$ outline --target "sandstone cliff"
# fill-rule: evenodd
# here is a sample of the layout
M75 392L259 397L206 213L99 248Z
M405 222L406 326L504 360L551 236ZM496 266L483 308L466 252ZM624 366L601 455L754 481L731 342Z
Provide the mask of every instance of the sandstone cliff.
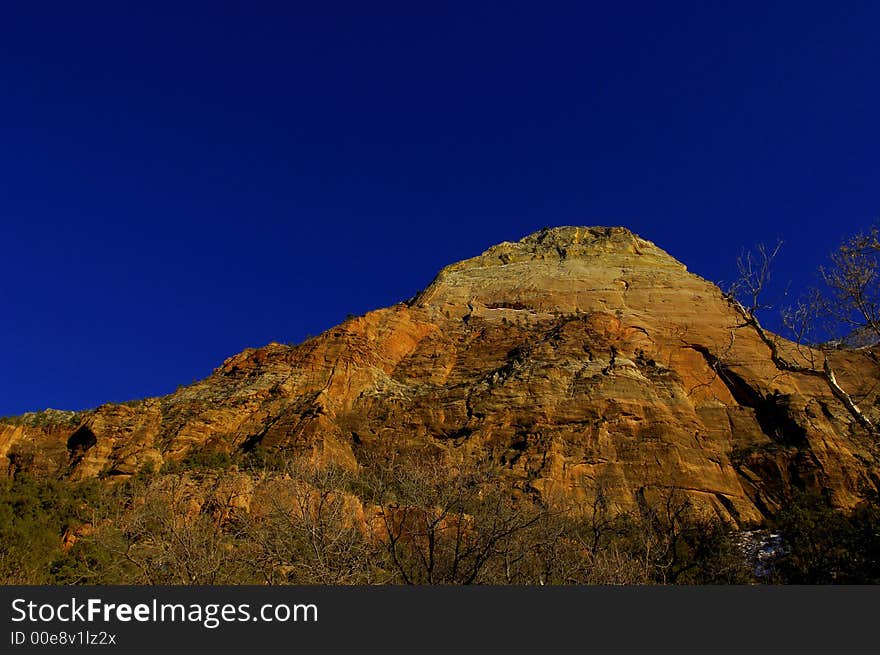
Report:
M0 425L0 454L8 475L23 470L77 480L95 476L120 480L142 468L180 459L193 451L230 453L295 451L354 469L370 451L427 447L441 451L455 464L492 466L516 488L556 504L590 498L600 485L621 509L652 500L669 488L683 489L697 505L744 524L773 514L794 488L824 489L839 507L851 507L878 485L877 439L861 427L820 378L782 370L774 364L768 347L715 285L693 274L663 250L623 228L565 227L541 231L515 243L502 243L473 258L445 268L427 289L410 301L352 319L297 346L271 344L230 357L206 379L167 396L77 413L38 414ZM830 354L838 379L868 416L875 416L880 368L869 351L837 351ZM780 348L798 357L793 345L780 341Z

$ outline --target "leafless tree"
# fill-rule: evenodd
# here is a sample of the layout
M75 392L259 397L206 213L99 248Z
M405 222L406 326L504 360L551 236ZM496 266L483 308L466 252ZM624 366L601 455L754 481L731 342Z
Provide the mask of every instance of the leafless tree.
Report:
M821 269L822 278L828 290L828 297L825 305L840 323L852 329L868 330L876 339L880 339L880 286L878 278L880 274L880 227L875 226L867 233L861 232L843 241L832 254L830 265Z
M805 361L792 360L790 353L784 352L782 341L776 336L766 331L762 326L756 313L761 309L760 298L771 276L773 260L778 253L779 247L769 249L759 245L755 253L750 253L740 258L740 269L742 278L727 295L728 302L740 313L744 321L740 328L751 328L768 348L775 366L781 370L819 378L825 382L834 396L840 401L858 424L872 434L876 432L873 422L864 414L850 395L840 386L826 352L821 351L811 352ZM797 325L801 334L805 334L807 329L805 322L817 308L808 306L799 313L795 309L795 315L789 318ZM805 344L797 344L796 353L803 353ZM821 358L821 366L817 362Z
M811 369L818 369L823 365L819 360L822 351L818 346L822 334L827 332L828 309L826 299L818 289L812 288L796 300L794 304L782 309L782 321L793 341L799 356Z
M244 549L258 577L267 584L366 584L374 582L368 543L365 538L364 527L358 523L360 503L347 489L351 482L351 473L335 467L323 467L300 460L285 461L282 475L266 481L263 493L256 495L263 507L252 507L250 513L243 517Z
M510 489L506 489L486 471L478 469L461 471L442 458L426 452L414 452L376 467L368 482L369 492L378 510L372 536L381 549L386 567L404 584L471 584L485 582L493 561L510 553L509 544L539 521L541 513L529 502L517 502Z
M772 275L772 265L783 244L780 239L771 249L762 243L757 245L754 251L750 250L743 251L737 260L738 278L731 286L728 292L730 296L743 299L742 306L752 317L761 309L765 309L769 307L762 304L767 285Z
M96 517L96 530L82 540L109 554L112 566L93 573L103 581L111 581L117 576L123 577L127 583L181 585L233 584L243 582L243 566L235 547L237 539L234 529L214 511L219 505L215 502L200 502L202 495L194 489L192 481L182 474L166 474L155 478L128 492L128 504L119 506L102 517Z

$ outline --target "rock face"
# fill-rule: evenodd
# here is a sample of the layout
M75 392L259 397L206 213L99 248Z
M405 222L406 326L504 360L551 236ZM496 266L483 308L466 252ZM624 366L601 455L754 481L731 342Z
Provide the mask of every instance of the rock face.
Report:
M289 449L354 468L369 451L426 447L442 450L454 463L492 466L516 488L540 495L549 503L589 502L599 486L620 509L655 500L671 487L684 490L696 504L743 525L773 514L795 488L822 489L840 507L851 507L878 484L877 438L864 432L820 378L783 371L773 364L769 349L715 285L695 275L660 248L623 228L564 227L541 231L515 243L500 243L479 256L444 268L430 286L411 301L354 318L298 346L271 344L230 357L209 377L169 396L122 405L108 405L76 415L40 416L0 427L0 451L10 474L21 468L77 480L93 476L120 477L198 451L234 453L258 449L268 454ZM868 416L875 416L880 367L866 350L830 353L839 380ZM783 350L799 356L791 343L780 342Z

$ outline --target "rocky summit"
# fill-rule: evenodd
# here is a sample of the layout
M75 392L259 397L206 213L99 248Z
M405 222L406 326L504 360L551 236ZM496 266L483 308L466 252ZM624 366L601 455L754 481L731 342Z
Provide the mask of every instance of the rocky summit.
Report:
M742 526L773 515L795 489L822 490L836 507L851 508L879 485L876 439L852 414L821 377L780 367L765 338L745 320L742 307L657 246L621 227L565 227L543 230L514 243L504 242L473 258L445 267L428 288L409 301L354 318L298 345L271 344L231 356L207 378L167 396L77 412L44 412L0 423L0 451L6 476L20 471L75 480L99 476L111 482L198 453L298 453L355 470L369 453L427 448L443 454L453 466L488 466L512 488L535 495L550 504L593 498L598 488L621 510L651 501L668 489L681 489L694 504ZM868 417L875 417L880 370L870 349L826 352L837 379ZM777 348L791 358L815 354L773 336Z

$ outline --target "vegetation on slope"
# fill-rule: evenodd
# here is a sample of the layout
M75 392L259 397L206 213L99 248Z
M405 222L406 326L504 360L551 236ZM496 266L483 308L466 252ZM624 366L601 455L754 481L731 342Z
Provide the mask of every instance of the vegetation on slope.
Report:
M145 473L113 487L93 482L79 484L17 477L0 484L0 583L15 584L580 584L880 583L880 502L867 502L849 515L834 510L820 496L799 496L768 526L782 535L781 542L768 550L760 542L762 532L743 533L713 517L696 513L682 494L667 489L661 502L634 512L616 513L601 492L579 507L549 508L527 497L513 497L486 472L459 473L429 457L414 456L363 468L359 474L287 461L271 470L254 467L218 469L195 462L169 473Z

